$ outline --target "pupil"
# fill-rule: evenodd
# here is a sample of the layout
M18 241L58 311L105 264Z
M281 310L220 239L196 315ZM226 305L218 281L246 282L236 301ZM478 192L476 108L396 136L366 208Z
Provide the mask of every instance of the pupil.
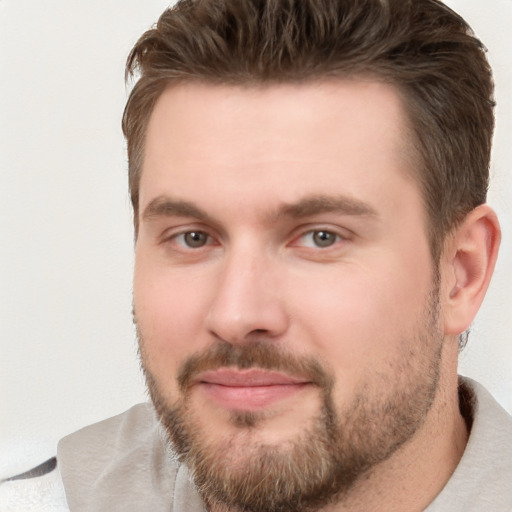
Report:
M332 233L327 232L323 231L318 231L313 234L314 241L317 246L324 247L330 246L334 242L335 238Z
M198 232L190 232L185 234L185 241L188 246L193 247L200 247L206 244L206 236L204 233Z

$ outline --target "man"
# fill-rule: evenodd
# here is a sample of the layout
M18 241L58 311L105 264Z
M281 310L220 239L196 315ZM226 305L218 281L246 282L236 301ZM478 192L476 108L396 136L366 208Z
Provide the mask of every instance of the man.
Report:
M128 73L141 73L126 106L123 125L128 144L130 186L136 235L134 305L141 360L154 408L143 405L61 440L57 462L70 510L281 511L507 511L512 509L512 420L478 383L457 377L457 356L490 281L500 242L499 221L485 202L493 121L493 85L483 48L462 19L436 0L225 0L184 1L163 14L156 27L143 35L128 58Z

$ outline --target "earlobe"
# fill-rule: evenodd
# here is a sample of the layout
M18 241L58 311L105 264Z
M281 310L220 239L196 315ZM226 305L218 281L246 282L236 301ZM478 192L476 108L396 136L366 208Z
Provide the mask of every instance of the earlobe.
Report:
M482 302L488 287L496 261L501 238L500 226L495 212L487 205L480 205L468 214L466 218L456 229L446 247L444 261L447 267L446 280L446 296L444 320L445 334L457 335L465 331L471 324Z

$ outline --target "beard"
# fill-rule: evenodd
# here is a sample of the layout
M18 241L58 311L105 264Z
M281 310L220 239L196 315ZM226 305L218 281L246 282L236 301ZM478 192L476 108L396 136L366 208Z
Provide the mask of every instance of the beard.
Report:
M150 368L143 335L138 327L140 358L150 395L161 422L179 460L188 467L199 493L208 506L223 511L233 510L241 512L310 512L344 500L355 484L380 463L386 460L414 435L423 424L436 395L439 379L443 336L438 327L439 294L438 287L433 288L419 326L400 343L401 356L390 364L387 373L372 374L372 368L352 395L351 402L342 408L336 406L333 392L335 380L327 365L313 358L298 357L283 349L274 341L259 340L238 345L217 341L207 351L191 355L180 367L177 377L179 397L170 404ZM300 434L280 444L263 442L258 435L265 427L265 412L233 411L229 417L230 426L224 434L212 439L198 409L192 406L191 391L193 378L201 372L222 367L257 368L304 376L318 389L321 397L317 415L310 420Z

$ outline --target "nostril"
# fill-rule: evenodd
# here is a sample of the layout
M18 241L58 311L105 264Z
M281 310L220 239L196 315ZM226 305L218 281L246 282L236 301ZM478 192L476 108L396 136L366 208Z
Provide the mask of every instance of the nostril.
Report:
M252 331L251 330L251 334L266 334L269 332L265 329L256 329Z

